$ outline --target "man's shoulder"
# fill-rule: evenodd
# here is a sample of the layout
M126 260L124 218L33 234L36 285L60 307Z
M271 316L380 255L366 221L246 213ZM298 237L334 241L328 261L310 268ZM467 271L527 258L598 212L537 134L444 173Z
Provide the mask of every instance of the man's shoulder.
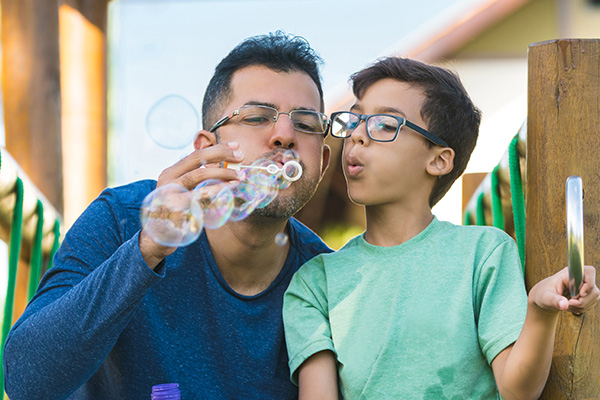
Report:
M325 253L329 253L333 251L317 234L308 227L293 217L289 219L290 235L290 242L303 257L304 258L309 259L319 254Z
M118 202L121 206L139 208L139 207L146 196L156 188L156 181L148 179L146 180L141 180L130 183L124 185L106 188L99 197L107 199L110 202Z

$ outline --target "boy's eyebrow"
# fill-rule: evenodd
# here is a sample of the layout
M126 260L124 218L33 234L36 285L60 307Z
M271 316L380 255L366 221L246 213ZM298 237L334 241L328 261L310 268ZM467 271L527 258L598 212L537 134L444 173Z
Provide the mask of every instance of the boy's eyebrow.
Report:
M407 115L402 111L396 108L392 107L381 106L383 107L378 107L375 109L375 113L380 114L398 114L404 117ZM350 107L350 111L356 112L361 110L360 104L355 103L355 104Z

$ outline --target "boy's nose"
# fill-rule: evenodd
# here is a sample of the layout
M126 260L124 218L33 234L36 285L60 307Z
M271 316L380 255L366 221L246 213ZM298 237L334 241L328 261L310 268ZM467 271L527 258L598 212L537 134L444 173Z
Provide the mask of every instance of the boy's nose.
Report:
M369 137L367 133L367 125L365 121L360 121L358 125L355 129L351 134L350 139L351 140L356 143L361 144L365 144L369 139Z

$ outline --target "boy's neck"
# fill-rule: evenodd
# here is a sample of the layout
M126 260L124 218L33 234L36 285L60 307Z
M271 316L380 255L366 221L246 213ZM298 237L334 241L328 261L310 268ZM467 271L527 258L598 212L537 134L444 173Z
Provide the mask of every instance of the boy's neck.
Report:
M396 204L390 205L370 207L365 207L366 219L366 231L364 236L366 241L373 245L387 247L398 245L404 243L417 235L421 232L430 224L433 219L433 215L431 209L427 206L405 207Z

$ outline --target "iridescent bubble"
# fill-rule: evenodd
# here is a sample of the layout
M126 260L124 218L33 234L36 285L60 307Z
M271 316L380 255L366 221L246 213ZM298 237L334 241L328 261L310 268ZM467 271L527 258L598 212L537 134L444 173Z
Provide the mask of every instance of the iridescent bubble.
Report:
M229 218L232 221L239 221L249 216L254 210L260 200L259 193L259 189L252 180L246 179L249 174L248 169L240 170L240 182L232 188L233 198L233 205L231 214Z
M275 243L279 246L283 246L287 244L288 240L288 236L284 233L278 233L275 237Z
M149 110L146 119L146 129L148 134L156 144L162 147L170 149L180 149L190 144L199 128L199 117L197 112L193 105L186 99L178 95L171 94L164 97L157 101Z
M256 208L263 208L269 204L277 195L278 191L276 184L277 177L263 169L248 169L247 178L251 180L257 186L257 194L260 198L257 202ZM252 163L252 166L258 166L262 168L266 168L270 165L279 168L275 162L263 159L259 159Z
M201 208L203 213L203 217L204 227L208 229L216 229L224 225L231 215L233 208L233 194L229 185L223 181L215 179L209 179L202 182L195 187L193 191L193 198Z
M192 193L179 184L170 184L159 187L146 196L141 206L140 215L142 225L148 235L156 242L162 245L172 247L186 246L195 241L200 235L203 227L202 212L197 202L192 201Z

